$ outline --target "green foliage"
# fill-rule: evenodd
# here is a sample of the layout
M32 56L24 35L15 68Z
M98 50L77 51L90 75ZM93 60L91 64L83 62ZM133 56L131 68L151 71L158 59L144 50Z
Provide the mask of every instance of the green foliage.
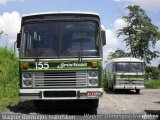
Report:
M145 83L145 88L158 89L160 89L160 79L158 80L149 80L149 81Z
M107 90L108 88L108 82L106 76L106 74L103 75L102 86L104 90Z
M119 58L124 57L128 57L132 55L130 53L126 53L126 52L120 49L117 50L113 52L110 52L108 56L108 59Z
M18 97L18 92L19 94L18 89L19 91L18 83L19 85L18 78L19 74L18 73L18 58L13 51L9 50L5 48L0 48L0 111L4 110L4 108L12 104L13 104L19 100Z
M160 79L160 69L159 69L156 67L151 66L150 68L150 66L146 66L145 69L147 79L151 78L152 79Z
M123 36L125 37L124 40L126 42L126 46L130 48L130 50L132 57L144 59L147 63L151 63L149 62L154 58L158 57L160 53L157 51L152 51L150 50L152 46L154 48L157 41L159 40L160 36L160 32L158 31L158 27L153 24L152 23L151 19L147 16L146 12L139 6L135 5L130 5L125 9L128 11L128 15L127 15L122 18L126 21L127 25L128 26L124 27L123 28L118 30L117 36Z

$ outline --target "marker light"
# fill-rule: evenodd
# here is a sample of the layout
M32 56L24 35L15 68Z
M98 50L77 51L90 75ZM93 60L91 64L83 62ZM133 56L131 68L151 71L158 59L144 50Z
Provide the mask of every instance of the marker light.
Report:
M28 63L24 63L26 64L23 64L23 69L28 69L29 68L29 64Z
M97 67L97 62L92 62L92 67L95 68Z

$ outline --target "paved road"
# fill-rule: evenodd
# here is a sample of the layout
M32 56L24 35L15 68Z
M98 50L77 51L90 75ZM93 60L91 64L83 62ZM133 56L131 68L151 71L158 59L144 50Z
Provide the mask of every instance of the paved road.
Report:
M110 91L106 91L103 96L100 100L99 108L95 111L89 111L79 110L78 108L74 108L74 106L73 105L71 110L70 107L65 108L61 108L54 110L44 110L46 111L41 110L37 110L34 106L32 101L25 101L11 107L9 107L7 111L3 113L3 119L1 118L2 120L6 119L19 120L19 119L23 120L32 119L30 120L35 120L39 119L43 120L50 119L48 120L61 119L87 119L91 120L95 119L103 119L116 120L123 119L127 120L131 119L135 120L139 119L140 120L142 119L149 120L149 118L153 120L158 120L158 114L160 117L160 89L144 89L146 90L142 90L140 94L135 94L135 92L134 91L128 92L124 91L120 91L115 94L114 94ZM10 115L5 115L8 114Z

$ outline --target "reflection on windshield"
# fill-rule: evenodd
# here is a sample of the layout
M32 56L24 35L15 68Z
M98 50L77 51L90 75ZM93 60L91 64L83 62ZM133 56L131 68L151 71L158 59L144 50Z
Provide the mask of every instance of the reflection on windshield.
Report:
M36 23L24 25L22 31L23 41L23 45L22 49L23 52L22 57L36 57L43 58L50 57L48 58L71 57L77 57L81 56L86 57L95 57L99 56L99 47L100 45L97 38L98 30L97 32L97 27L96 23L87 21L88 22L54 22Z
M124 62L120 63L115 63L115 71L118 72L143 72L143 63L137 63L139 62L131 63L127 63Z

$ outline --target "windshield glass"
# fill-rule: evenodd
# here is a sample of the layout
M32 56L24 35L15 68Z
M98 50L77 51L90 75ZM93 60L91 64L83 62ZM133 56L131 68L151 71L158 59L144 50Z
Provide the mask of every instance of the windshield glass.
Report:
M22 29L22 46L23 52L21 57L31 58L35 57L42 58L56 58L75 57L95 57L99 56L100 50L99 52L99 47L100 45L98 41L98 32L97 25L95 22L89 21L85 21L87 22L50 22L32 23L24 25Z
M127 62L129 63L121 62L122 63L118 62L116 63L115 64L115 71L118 72L132 72L130 73L137 72L143 72L143 63L139 62L131 63Z

